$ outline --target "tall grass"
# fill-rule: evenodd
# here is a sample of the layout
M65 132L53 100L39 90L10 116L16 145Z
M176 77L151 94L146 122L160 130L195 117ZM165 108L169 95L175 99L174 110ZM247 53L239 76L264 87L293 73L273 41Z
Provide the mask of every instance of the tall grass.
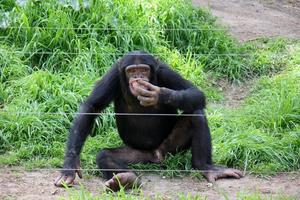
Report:
M128 1L109 1L105 0L95 1L90 1L90 6L85 8L82 4L78 11L68 4L64 4L54 0L45 1L30 1L22 8L9 3L4 4L2 10L9 10L10 21L8 27L0 30L0 36L4 37L7 44L17 46L19 51L24 52L29 66L53 71L65 72L69 70L72 60L79 56L88 56L92 68L103 68L124 53L131 50L142 49L162 56L165 52L161 51L161 47L165 47L171 50L177 50L184 55L187 54L193 58L197 65L202 65L205 70L213 71L219 76L224 76L233 80L248 77L254 74L267 73L269 68L264 65L265 71L259 70L257 66L246 60L250 58L248 49L240 47L232 38L228 36L224 27L215 25L215 18L205 11L193 7L190 1L155 0L147 1L132 0Z
M265 77L260 80L250 97L245 101L244 106L237 110L224 112L224 118L215 118L213 126L216 161L220 163L225 163L228 165L239 165L247 169L263 172L270 172L292 170L299 170L300 166L300 94L299 90L300 86L300 65L299 58L300 54L299 43L291 51L290 59L287 63L287 70L284 72L273 77Z

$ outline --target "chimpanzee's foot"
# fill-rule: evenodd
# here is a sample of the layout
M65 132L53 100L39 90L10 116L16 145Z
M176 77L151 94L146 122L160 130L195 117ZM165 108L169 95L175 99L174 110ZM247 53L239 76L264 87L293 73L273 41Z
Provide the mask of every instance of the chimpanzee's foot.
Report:
M225 178L236 178L238 179L243 177L243 173L239 170L230 168L219 168L215 169L210 170L212 171L204 172L203 175L209 182L214 182L218 179Z
M121 187L124 187L126 189L130 189L134 187L134 186L138 186L140 185L140 181L136 175L132 172L121 172L123 173L119 173L113 176L112 178L105 182L105 186L113 191L119 191Z

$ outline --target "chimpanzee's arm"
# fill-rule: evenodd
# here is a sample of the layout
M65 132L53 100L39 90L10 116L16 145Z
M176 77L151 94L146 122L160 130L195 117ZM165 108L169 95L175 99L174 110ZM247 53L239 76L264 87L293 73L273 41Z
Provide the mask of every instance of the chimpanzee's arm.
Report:
M190 82L184 79L184 78L164 64L161 65L158 71L158 78L159 86L161 86L160 90L159 99L159 103L162 103L170 105L180 109L186 112L189 112L205 108L205 98L204 93L199 90L199 89Z
M101 112L104 108L108 106L113 99L119 88L119 79L118 70L115 64L111 70L107 72L97 84L96 84L94 89L90 95L81 105L78 113L73 122L68 139L67 144L64 165L64 169L74 169L78 166L80 152L89 133L92 128L94 121L97 116L96 112L97 113ZM68 174L68 171L65 171L64 174ZM72 171L69 173L73 173Z

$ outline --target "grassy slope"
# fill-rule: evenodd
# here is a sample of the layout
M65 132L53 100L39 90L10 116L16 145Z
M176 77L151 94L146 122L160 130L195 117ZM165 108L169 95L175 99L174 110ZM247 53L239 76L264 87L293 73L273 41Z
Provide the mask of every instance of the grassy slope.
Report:
M300 146L299 135L300 130L299 121L300 100L299 95L299 70L300 44L295 42L290 49L287 41L282 39L272 40L263 40L240 46L222 30L214 24L214 20L208 13L196 9L180 0L175 2L170 0L155 0L141 3L133 1L98 1L89 8L82 8L78 11L52 1L31 3L23 8L17 6L11 1L1 4L1 9L8 12L12 19L9 27L0 30L0 65L1 69L0 88L0 141L1 163L12 165L27 165L31 167L50 166L61 166L64 152L64 144L71 122L79 104L89 93L94 83L122 53L135 49L143 49L158 55L184 76L205 91L209 101L218 101L222 98L218 90L213 87L213 77L226 77L232 80L243 80L255 76L267 75L280 70L285 71L273 77L264 76L242 108L235 110L222 109L218 110L208 109L210 123L213 135L214 158L217 163L265 172L299 169ZM95 167L95 154L100 148L119 146L121 142L116 132L113 115L105 114L96 122L95 136L87 141L82 155L83 167ZM190 169L190 152L169 157L163 164L167 169ZM156 165L143 165L136 168L160 168ZM111 113L111 107L104 112ZM167 175L177 175L175 172Z
M233 116L230 118L220 118L217 123L213 126L214 131L215 157L220 163L226 163L229 165L238 165L242 166L246 169L262 172L269 172L294 170L298 170L300 166L300 125L300 105L299 101L300 95L299 91L300 83L299 64L293 63L293 69L284 72L271 78L267 77L263 77L244 104L244 106L234 111L230 110L224 111L225 115ZM300 51L296 52L299 56Z

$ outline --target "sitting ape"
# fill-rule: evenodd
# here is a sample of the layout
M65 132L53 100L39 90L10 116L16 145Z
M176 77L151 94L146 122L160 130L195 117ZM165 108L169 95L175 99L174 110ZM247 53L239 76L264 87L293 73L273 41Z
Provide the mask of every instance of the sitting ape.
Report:
M119 183L127 188L131 188L137 176L127 168L129 163L158 163L163 161L167 153L175 153L190 148L192 152L192 165L195 169L208 170L202 173L206 179L211 182L220 178L229 177L240 178L243 174L238 170L213 166L211 151L211 137L206 117L204 116L205 100L204 94L190 82L184 79L167 65L146 52L134 51L129 53L119 60L96 85L92 93L81 106L80 110L73 123L68 139L64 164L61 174L55 181L55 186L61 186L63 181L68 185L72 184L77 174L81 177L80 169L80 153L84 143L93 125L96 115L87 113L99 113L113 101L115 112L125 114L116 116L116 121L118 132L125 145L124 147L101 150L97 156L97 164L100 169L117 169L110 171L104 170L103 175L107 180L105 185L115 191L119 189ZM198 114L194 116L181 116L175 115L179 109L185 114ZM160 114L172 114L170 115L158 115Z

